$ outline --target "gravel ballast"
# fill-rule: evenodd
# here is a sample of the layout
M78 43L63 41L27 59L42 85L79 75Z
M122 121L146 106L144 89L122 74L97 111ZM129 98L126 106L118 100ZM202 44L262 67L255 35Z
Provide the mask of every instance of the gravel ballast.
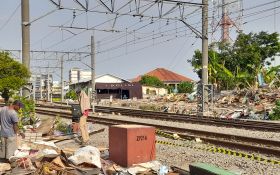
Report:
M195 124L189 123L184 123L173 121L175 122L167 121L163 121L151 119L147 119L134 117L131 117L119 115L115 115L101 114L102 115L98 115L98 117L119 119L120 120L125 120L141 122L149 124L158 124L166 126L180 127L185 128L198 130L214 132L227 134L231 134L243 136L258 138L269 139L273 140L280 141L280 132L257 131L242 129L226 127L221 127L206 125Z
M162 164L170 166L176 166L188 170L188 166L192 163L199 162L210 163L219 167L235 171L243 175L275 175L280 174L280 165L274 165L267 163L263 163L253 160L226 155L219 153L214 153L198 150L193 149L185 147L178 147L166 145L157 144L156 149L156 159L160 161ZM94 124L94 128L97 130L102 128L106 128L104 132L91 136L91 145L98 147L109 147L108 132L108 127L104 125ZM178 141L171 140L166 138L160 137L157 136L157 140L160 140L177 143Z

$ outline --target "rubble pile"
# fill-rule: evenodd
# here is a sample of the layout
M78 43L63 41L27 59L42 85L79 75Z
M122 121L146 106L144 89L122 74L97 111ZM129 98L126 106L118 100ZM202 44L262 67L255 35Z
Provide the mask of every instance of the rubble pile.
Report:
M280 89L260 88L258 89L247 89L226 91L222 91L214 94L213 104L210 103L208 115L213 117L230 118L244 118L262 120L266 120L273 107L275 107L275 102L280 99ZM197 104L196 93L189 94L170 94L163 96L150 96L144 99L130 99L122 100L114 99L110 104L108 100L102 100L98 105L103 105L115 107L122 107L138 109L147 110L166 112L185 114L197 114Z
M216 117L227 118L245 118L261 120L267 120L270 113L275 106L275 102L280 99L280 92L277 88L276 90L261 88L263 89L251 90L239 90L222 92L214 97L216 97L214 104L213 112Z
M0 174L29 174L52 175L60 174L65 175L103 174L107 175L116 174L132 174L132 175L140 173L157 174L168 174L169 172L173 172L170 168L163 165L158 161L153 161L134 165L130 167L121 167L109 159L109 153L108 148L103 147L99 148L90 145L84 146L80 146L81 136L77 133L72 133L64 129L68 127L60 127L68 125L61 120L53 119L49 118L43 121L38 120L39 122L35 124L36 128L29 126L24 126L25 130L25 138L17 140L18 148L12 157L10 157L7 163L0 163ZM98 130L92 130L92 125L90 122L88 127L90 136L91 135L102 132L106 129L103 128ZM67 144L59 144L63 141L67 141L78 142L79 147L73 147Z

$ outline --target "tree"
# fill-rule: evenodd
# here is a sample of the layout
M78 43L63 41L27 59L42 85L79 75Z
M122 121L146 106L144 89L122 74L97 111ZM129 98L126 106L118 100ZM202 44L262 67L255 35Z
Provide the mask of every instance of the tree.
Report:
M141 77L140 83L143 85L158 87L164 87L164 83L156 77L154 76L145 75Z
M187 82L181 82L178 86L178 92L181 93L189 93L193 92L193 83Z
M0 91L1 95L5 100L5 102L7 102L9 98L14 92L19 90L22 86L26 84L30 75L30 74L27 68L22 64L16 61L12 58L10 56L7 52L0 52Z
M279 34L277 33L268 34L267 32L261 32L256 34L252 33L246 34L243 33L239 34L236 40L233 44L223 43L215 43L210 46L208 56L209 54L209 83L215 83L221 89L231 89L235 87L251 87L257 85L257 77L259 74L263 74L266 65L270 65L271 63L280 52ZM201 77L201 68L202 56L201 52L197 50L194 54L191 60L188 60L192 65L194 67L194 71Z
M256 66L260 65L264 66L265 65L270 65L271 63L280 52L280 49L279 34L277 33L268 34L267 32L261 32L256 34L252 33L247 34L241 33L237 38L233 45L232 51L230 51L234 54L232 55L235 60L240 66L241 69L248 69L248 67L250 71L254 72L255 68L253 67L249 67L246 65L252 64Z

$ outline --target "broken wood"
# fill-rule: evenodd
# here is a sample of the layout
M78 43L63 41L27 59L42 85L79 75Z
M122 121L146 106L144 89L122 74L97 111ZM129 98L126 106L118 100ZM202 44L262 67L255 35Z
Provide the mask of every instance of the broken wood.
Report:
M53 118L49 118L43 121L41 121L41 124L36 128L36 132L42 133L44 135L49 133L53 127L54 125L55 119Z
M45 141L56 140L55 143L61 142L61 141L74 139L76 138L80 139L83 137L79 136L77 137L72 134L71 135L57 136L52 136L46 139L44 139ZM104 131L106 129L104 128L101 129L96 131L94 131L88 134L91 135L96 134Z

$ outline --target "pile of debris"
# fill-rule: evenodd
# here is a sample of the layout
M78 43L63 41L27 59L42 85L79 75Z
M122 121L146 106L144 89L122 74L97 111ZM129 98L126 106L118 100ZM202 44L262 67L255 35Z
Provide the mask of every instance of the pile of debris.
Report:
M252 89L233 90L227 91L215 92L213 98L213 104L209 103L210 104L209 109L208 116L223 118L243 118L259 120L267 120L270 113L275 106L275 102L280 99L280 89L274 89L268 88L262 87L264 88ZM188 94L169 94L162 96L150 96L149 98L141 99L130 99L122 100L114 99L110 104L104 100L99 104L104 105L109 105L115 107L121 107L155 111L176 113L183 114L188 114L197 115L197 96L196 92Z
M273 89L275 90L263 88L255 90L246 89L242 90L230 91L225 91L215 96L216 98L214 102L214 107L213 111L215 112L215 116L223 118L243 118L263 120L267 120L269 115L269 114L275 105L275 102L280 99L280 94L278 89Z
M0 174L35 174L50 175L61 174L65 175L94 174L103 174L107 175L114 174L132 174L132 175L140 173L159 174L168 174L169 172L173 172L169 167L162 165L159 161L154 161L138 164L125 168L118 165L109 159L109 153L108 148L98 148L89 145L85 146L68 147L67 145L61 145L62 141L73 141L79 142L81 138L78 134L69 132L67 129L67 124L59 120L54 120L50 118L35 124L39 127L33 128L30 126L24 126L25 130L25 138L18 141L18 147L13 156L9 158L9 163L0 163ZM103 132L105 128L95 131L91 130L90 124L89 127L90 135Z

